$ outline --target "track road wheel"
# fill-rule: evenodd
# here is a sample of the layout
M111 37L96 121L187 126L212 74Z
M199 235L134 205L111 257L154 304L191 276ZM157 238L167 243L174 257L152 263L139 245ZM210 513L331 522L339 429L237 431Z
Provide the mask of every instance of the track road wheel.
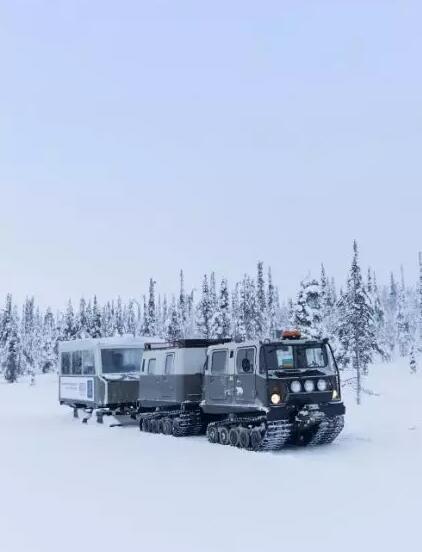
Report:
M239 435L238 428L234 427L229 430L229 444L232 446L238 446L239 442Z
M258 450L260 446L262 441L262 437L261 430L258 428L254 428L251 430L250 437L250 443L252 450L256 451Z
M173 426L172 422L170 418L164 418L162 422L162 430L163 434L168 435L172 435L173 427Z
M158 425L157 420L153 419L150 422L150 432L155 434L158 433Z
M250 446L250 431L246 428L240 427L239 430L239 446L243 449L248 449Z
M209 442L214 444L219 442L219 434L218 429L217 427L213 425L209 425L207 428L207 433L206 431L207 437Z
M219 428L219 443L223 445L228 445L229 443L229 431L227 427L225 426L223 426Z

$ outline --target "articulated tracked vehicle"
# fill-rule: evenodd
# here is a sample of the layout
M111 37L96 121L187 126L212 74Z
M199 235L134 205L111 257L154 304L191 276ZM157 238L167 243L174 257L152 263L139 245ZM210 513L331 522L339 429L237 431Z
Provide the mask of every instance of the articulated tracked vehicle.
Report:
M328 340L314 340L302 339L298 331L290 331L283 334L281 339L238 343L233 341L185 340L169 345L146 345L140 378L138 411L141 431L158 432L179 436L206 433L211 443L228 444L254 450L278 450L290 444L311 446L331 443L343 429L345 409L341 397L339 372Z

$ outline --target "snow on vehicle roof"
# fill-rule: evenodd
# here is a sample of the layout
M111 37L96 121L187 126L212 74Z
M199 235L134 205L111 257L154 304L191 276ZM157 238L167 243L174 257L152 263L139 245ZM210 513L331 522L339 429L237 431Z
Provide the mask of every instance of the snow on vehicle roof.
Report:
M163 343L162 339L158 337L148 336L140 336L134 337L130 335L126 335L124 336L80 339L60 342L59 345L59 351L70 351L97 348L128 347L144 347L145 343Z

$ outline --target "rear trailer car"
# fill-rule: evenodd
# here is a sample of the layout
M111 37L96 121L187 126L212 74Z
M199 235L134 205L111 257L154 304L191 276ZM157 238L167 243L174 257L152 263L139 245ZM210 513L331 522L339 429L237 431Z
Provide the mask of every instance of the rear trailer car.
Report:
M95 409L97 416L97 421L102 422L104 415L132 415L136 413L136 405L138 396L139 374L144 350L145 342L155 338L116 337L115 338L86 339L61 342L59 348L59 403L73 408L75 417L78 417L78 410L82 408L88 415L84 418L85 422Z

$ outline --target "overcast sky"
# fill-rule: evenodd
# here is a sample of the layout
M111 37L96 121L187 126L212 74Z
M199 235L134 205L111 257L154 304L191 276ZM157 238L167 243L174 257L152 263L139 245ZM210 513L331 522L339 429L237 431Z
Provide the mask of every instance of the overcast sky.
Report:
M69 298L96 293L102 298L120 294L125 297L144 293L151 274L166 293L177 289L178 269L184 268L188 286L198 286L202 273L213 270L234 280L251 271L259 258L271 266L282 295L296 293L298 281L310 271L318 275L321 261L340 284L350 263L354 237L359 241L363 266L371 263L383 280L403 263L409 282L417 277L417 251L422 248L421 222L422 190L422 8L420 2L392 1L209 1L16 0L0 3L0 293L34 294L45 304L61 305Z

